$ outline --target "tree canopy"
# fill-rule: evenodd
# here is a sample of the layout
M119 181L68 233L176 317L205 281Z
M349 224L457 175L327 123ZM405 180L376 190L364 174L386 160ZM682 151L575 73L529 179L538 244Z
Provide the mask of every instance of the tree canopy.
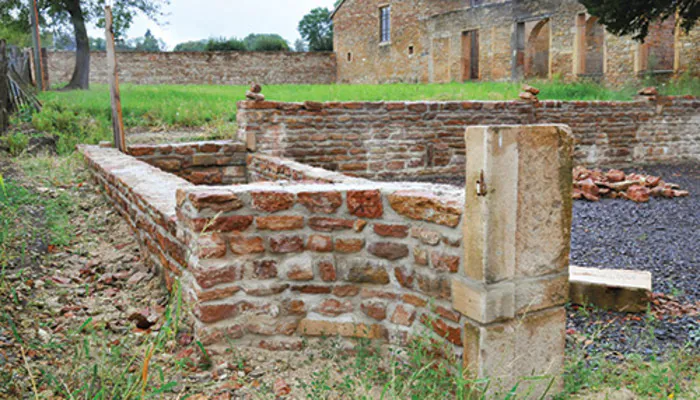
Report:
M648 34L650 24L658 21L662 21L677 15L682 29L689 31L695 24L700 16L700 1L696 0L580 0L590 14L598 18L608 31L617 35L632 35L635 40L643 41Z
M331 19L331 11L326 8L319 7L314 9L308 14L303 17L298 26L298 31L307 44L310 51L333 51L333 27Z

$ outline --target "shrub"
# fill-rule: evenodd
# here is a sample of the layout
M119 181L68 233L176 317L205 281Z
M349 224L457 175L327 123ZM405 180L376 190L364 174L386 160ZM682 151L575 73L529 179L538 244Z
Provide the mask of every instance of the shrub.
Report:
M246 51L247 49L245 43L239 39L233 38L228 39L221 37L219 38L213 38L209 39L205 47L205 51Z

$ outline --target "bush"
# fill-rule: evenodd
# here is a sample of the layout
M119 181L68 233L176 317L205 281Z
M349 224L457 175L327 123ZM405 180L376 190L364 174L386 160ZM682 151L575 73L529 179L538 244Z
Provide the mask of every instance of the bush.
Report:
M220 38L215 38L209 39L205 47L205 51L246 51L247 49L245 43L239 39L233 38L227 39L222 37Z
M284 39L271 37L261 37L255 41L253 47L249 50L256 51L289 51L289 47L287 43Z

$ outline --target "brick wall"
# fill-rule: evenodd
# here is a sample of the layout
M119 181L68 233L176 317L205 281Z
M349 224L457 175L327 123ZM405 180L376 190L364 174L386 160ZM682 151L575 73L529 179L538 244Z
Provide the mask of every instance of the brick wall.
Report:
M473 125L557 123L570 125L576 141L575 163L587 165L607 165L621 167L634 163L669 162L700 159L700 101L696 99L676 98L662 98L657 101L613 102L573 102L547 101L534 104L523 102L422 102L310 103L242 102L238 104L239 137L247 140L248 147L260 153L291 158L301 163L362 177L386 179L405 177L438 176L462 174L465 161L464 128Z
M172 173L194 184L224 185L246 183L246 150L244 145L231 141L205 141L200 142L165 144L154 145L150 144L144 144L132 145L128 147L128 153L133 156L164 171Z
M255 82L263 84L328 84L336 82L336 70L335 55L330 53L257 52L120 52L117 56L121 83L144 84L194 84L245 85ZM74 52L48 52L49 75L51 83L55 84L69 81L74 68L75 56ZM105 52L91 52L90 70L91 83L108 83L108 71Z
M462 139L468 141L465 171L468 181L484 180L489 184L481 189L414 183L380 183L347 177L267 155L249 155L248 176L263 182L218 187L197 186L113 149L90 146L80 147L98 184L135 229L147 262L162 269L170 288L176 276L195 319L195 334L202 343L248 345L274 350L300 350L307 337L332 336L375 339L403 346L415 336L427 336L463 357L464 363L477 377L504 377L495 386L508 391L519 378L534 374L558 376L564 359L565 302L567 298L571 210L572 137L564 126L472 127ZM547 388L544 384L533 393L540 393ZM148 156L160 156L161 148Z
M463 317L451 310L450 278L462 269L462 232L460 222L463 206L462 190L447 188L438 196L430 185L368 184L273 185L269 184L245 185L213 191L206 188L178 191L178 214L190 237L196 257L190 259L194 279L192 295L200 325L197 329L205 343L219 342L225 334L255 346L301 348L303 336L335 335L384 339L403 344L410 327L425 324L456 346L462 346L460 323ZM212 233L202 232L202 227L208 225Z
M187 269L187 246L179 232L175 208L175 196L177 188L186 188L194 186L183 179L121 153L115 149L92 146L80 146L79 150L83 155L97 186L113 204L118 212L123 216L135 234L140 246L142 258L145 264L161 271L169 288L174 280L183 275Z

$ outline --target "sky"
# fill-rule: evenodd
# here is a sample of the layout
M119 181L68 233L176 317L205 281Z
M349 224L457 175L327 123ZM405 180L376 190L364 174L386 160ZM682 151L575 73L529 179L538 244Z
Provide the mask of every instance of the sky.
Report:
M135 20L127 34L129 38L142 37L148 28L155 37L164 41L168 50L172 50L175 45L182 42L217 37L236 37L241 39L251 33L278 33L293 46L295 40L300 37L297 28L299 22L312 8L321 7L333 9L334 0L171 0L169 5L163 10L166 14L158 24L140 15ZM102 37L104 32L92 26L89 30L89 36Z

